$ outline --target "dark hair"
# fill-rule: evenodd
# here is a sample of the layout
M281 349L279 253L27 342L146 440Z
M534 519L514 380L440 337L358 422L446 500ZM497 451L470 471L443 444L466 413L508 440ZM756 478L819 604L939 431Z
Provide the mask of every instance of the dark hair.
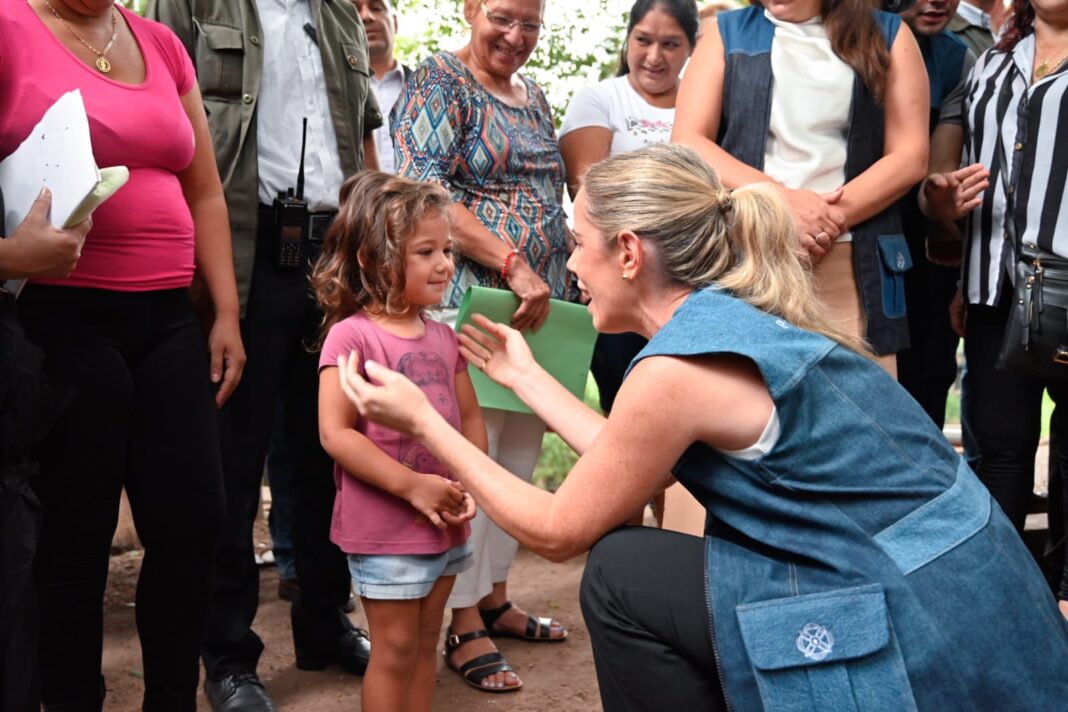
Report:
M637 0L630 10L625 39L621 52L619 67L616 76L623 76L629 73L629 67L627 63L627 43L634 28L651 10L660 8L672 17L683 31L690 43L691 51L696 45L700 22L697 9L696 0Z
M833 52L856 72L872 96L880 103L884 101L889 63L889 49L885 38L873 16L873 3L869 0L822 0L820 7L823 25L826 30Z
M378 171L364 170L348 178L341 186L339 212L327 232L322 251L311 277L311 285L324 314L320 334L322 340L333 325L362 309L391 314L404 313L409 307L404 301L406 241L421 221L429 215L448 217L451 195L438 184L418 182Z
M1030 0L1013 0L1010 10L1002 24L1002 33L996 45L997 50L1005 52L1011 52L1019 41L1034 31L1035 12Z

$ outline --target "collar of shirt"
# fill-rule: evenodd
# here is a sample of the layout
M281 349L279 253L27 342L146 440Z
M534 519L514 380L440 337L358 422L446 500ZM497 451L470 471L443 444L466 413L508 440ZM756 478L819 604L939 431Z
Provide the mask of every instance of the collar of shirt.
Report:
M1031 86L1030 79L1032 75L1034 65L1035 37L1033 33L1021 39L1015 46L1012 52L1012 59L1015 66L1021 76L1025 86Z
M400 62L395 60L393 68L384 73L381 79L372 73L371 78L371 85L377 89L380 85L390 84L397 84L402 85L404 81L404 73ZM388 108L380 107L384 113L388 113Z
M957 14L968 23L972 25L977 26L992 32L996 37L997 33L992 28L991 18L989 14L963 0L960 1L957 11Z
M256 0L265 47L263 67L256 110L257 131L258 197L261 203L270 204L279 192L295 186L300 161L302 118L308 118L305 164L305 197L311 210L336 210L339 190L344 177L340 161L335 128L332 121L320 48L306 26L316 26L309 0Z

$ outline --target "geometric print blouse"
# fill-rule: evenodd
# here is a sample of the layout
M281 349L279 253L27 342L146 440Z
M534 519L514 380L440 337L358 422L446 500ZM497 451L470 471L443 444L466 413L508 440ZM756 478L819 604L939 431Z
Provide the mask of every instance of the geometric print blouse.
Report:
M564 298L569 284L567 230L562 206L565 172L548 103L537 84L523 76L529 99L526 107L511 107L490 94L453 53L442 51L428 58L411 74L390 115L397 173L410 179L440 183L498 239L519 250L533 270L548 284L553 298ZM499 274L500 265L490 269L458 254L455 274L445 297L444 306L458 307L469 285L509 289Z

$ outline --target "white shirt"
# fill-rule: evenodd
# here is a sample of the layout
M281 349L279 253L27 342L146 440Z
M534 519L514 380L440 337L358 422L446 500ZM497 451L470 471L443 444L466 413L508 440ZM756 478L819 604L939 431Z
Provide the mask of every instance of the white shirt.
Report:
M844 185L848 130L855 71L834 53L819 16L801 23L792 23L779 20L765 10L765 16L776 26L771 54L773 81L768 139L763 172L787 188L812 190L817 193L829 193ZM838 237L839 242L852 240L850 233L846 232Z
M303 117L308 118L304 195L312 210L337 209L339 189L344 178L340 162L335 129L331 119L320 50L303 25L315 26L308 0L256 0L264 42L264 61L256 112L259 183L259 202L270 205L280 191L295 187L299 167Z
M370 77L371 88L383 116L388 117L404 86L404 73L398 61L393 68L384 74L380 81L374 74ZM382 127L375 129L373 133L377 151L380 170L391 174L396 172L393 141L391 128L388 119Z
M603 127L612 131L611 155L638 149L646 145L669 142L675 114L674 108L661 108L650 105L632 86L627 76L619 76L580 88L573 97L567 109L559 134L561 138L569 132L586 127Z
M987 13L965 1L961 0L956 13L964 20L971 25L980 27L991 32L997 42L999 34L992 25L991 16Z

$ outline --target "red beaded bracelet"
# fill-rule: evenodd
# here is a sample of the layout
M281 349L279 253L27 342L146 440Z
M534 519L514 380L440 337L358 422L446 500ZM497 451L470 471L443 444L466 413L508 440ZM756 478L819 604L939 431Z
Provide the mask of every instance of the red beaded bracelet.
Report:
M510 266L514 258L519 254L519 250L513 247L504 259L500 274L502 280L507 281Z

